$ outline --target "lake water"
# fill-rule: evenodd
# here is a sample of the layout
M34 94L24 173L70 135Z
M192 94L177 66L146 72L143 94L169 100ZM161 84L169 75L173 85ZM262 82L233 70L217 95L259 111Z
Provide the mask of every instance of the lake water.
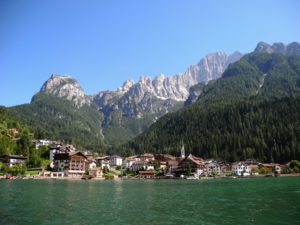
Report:
M153 225L158 224L166 225L171 224L270 224L300 224L300 177L281 177L279 178L225 179L201 180L124 180L116 181L52 180L0 180L0 224L106 224L122 225L129 224Z

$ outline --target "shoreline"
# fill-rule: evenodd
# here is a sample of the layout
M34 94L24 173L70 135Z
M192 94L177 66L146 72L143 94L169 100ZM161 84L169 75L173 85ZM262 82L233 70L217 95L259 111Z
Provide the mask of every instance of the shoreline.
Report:
M115 177L114 179L98 178L85 179L82 177L51 177L35 176L24 176L26 177L18 176L12 176L11 178L7 178L4 176L0 176L1 181L2 180L85 180L83 181L90 180L98 181L109 180L113 180L117 181L122 180L202 180L223 179L238 179L253 178L257 178L286 177L300 177L300 173L294 173L290 174L281 174L277 176L273 175L273 174L269 176L267 175L247 176L238 176L218 177L210 177L190 178L167 178L163 177L149 178L134 178L136 177L129 178Z

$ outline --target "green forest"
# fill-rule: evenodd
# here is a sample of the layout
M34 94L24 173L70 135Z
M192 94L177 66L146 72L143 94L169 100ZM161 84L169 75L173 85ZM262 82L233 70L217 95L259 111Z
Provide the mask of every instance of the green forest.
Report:
M300 126L299 122L300 118L299 100L300 86L300 58L296 56L286 57L280 54L252 53L245 55L242 59L228 67L221 78L202 87L202 92L197 101L176 112L163 117L150 127L148 131L122 147L136 153L150 152L178 154L181 144L184 143L187 151L205 158L214 158L231 162L253 158L268 162L287 162L292 159L300 159L300 140L299 136Z
M268 162L287 162L291 160L300 158L300 98L291 98L293 97L266 101L255 100L229 105L225 107L213 108L206 110L197 105L173 114L164 117L151 127L146 133L141 135L131 142L125 148L131 148L137 153L149 152L162 153L169 153L174 155L178 155L182 143L184 143L186 151L205 158L213 158L226 161L231 162L253 158Z
M17 119L9 114L4 107L0 107L0 157L7 155L22 155L27 157L26 163L27 167L35 168L36 167L47 166L49 163L49 151L48 147L44 146L39 149L35 149L33 128L27 126L22 123ZM14 170L15 168L11 168Z
M95 105L77 108L69 101L43 93L36 94L32 99L32 103L8 108L1 108L1 154L22 154L30 157L30 140L43 138L57 140L74 145L79 149L87 149L102 153L118 153L122 155L128 155L148 152L157 153L169 153L173 155L178 155L182 144L186 146L186 151L204 158L213 158L230 162L252 158L256 158L263 162L287 162L293 159L300 159L300 111L300 58L296 56L286 56L279 54L253 53L246 55L236 62L228 66L222 77L205 85L200 83L193 88L201 93L197 101L193 103L189 99L185 104L185 108L163 116L144 133L134 138L136 134L145 130L154 119L152 115L145 114L142 118L137 119L125 118L120 110L113 110L107 120ZM12 137L10 128L17 128L19 132L18 137ZM38 156L43 157L44 153L40 152ZM132 140L124 144L128 138Z
M100 126L102 119L102 115L95 106L88 106L86 105L78 109L73 105L71 101L66 100L44 93L37 93L32 99L32 103L8 108L9 112L25 124L29 124L33 129L36 138L41 139L59 140L67 144L74 144L77 148L84 149L89 149L100 152L103 148L103 142L100 130Z

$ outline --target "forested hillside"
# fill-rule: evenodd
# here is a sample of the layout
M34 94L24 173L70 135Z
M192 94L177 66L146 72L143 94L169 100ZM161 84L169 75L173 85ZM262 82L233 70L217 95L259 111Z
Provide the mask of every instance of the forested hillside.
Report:
M182 142L186 145L186 149L196 155L206 158L211 157L228 161L234 161L253 157L265 161L287 162L291 159L300 158L300 140L299 136L300 126L299 94L300 88L300 58L295 56L288 57L278 54L252 53L245 56L237 62L229 66L222 78L205 86L197 102L192 104L177 112L163 117L146 132L135 139L126 146L138 153L143 152L165 152L177 155Z
M8 110L11 114L16 116L21 121L32 126L35 134L37 138L45 138L55 140L59 140L65 143L73 144L77 147L83 149L91 149L97 151L101 151L103 146L101 132L101 126L100 126L102 118L101 114L97 111L96 107L86 105L80 108L76 108L70 101L66 100L44 93L39 93L33 97L31 104L22 105L10 108Z
M30 127L26 126L19 121L19 120L14 117L10 115L4 107L0 107L0 157L4 155L15 154L21 154L25 156L29 155L30 148L32 144L33 135L32 130Z

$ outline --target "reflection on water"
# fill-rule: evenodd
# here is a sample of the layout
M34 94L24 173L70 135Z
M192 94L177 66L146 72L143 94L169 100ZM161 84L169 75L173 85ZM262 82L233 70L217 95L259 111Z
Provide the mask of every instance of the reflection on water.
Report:
M0 180L0 224L146 224L267 224L283 224L300 223L299 213L300 209L300 197L299 193L300 177L293 178L243 179L224 179L192 181L182 180L125 180L111 181L55 180Z

